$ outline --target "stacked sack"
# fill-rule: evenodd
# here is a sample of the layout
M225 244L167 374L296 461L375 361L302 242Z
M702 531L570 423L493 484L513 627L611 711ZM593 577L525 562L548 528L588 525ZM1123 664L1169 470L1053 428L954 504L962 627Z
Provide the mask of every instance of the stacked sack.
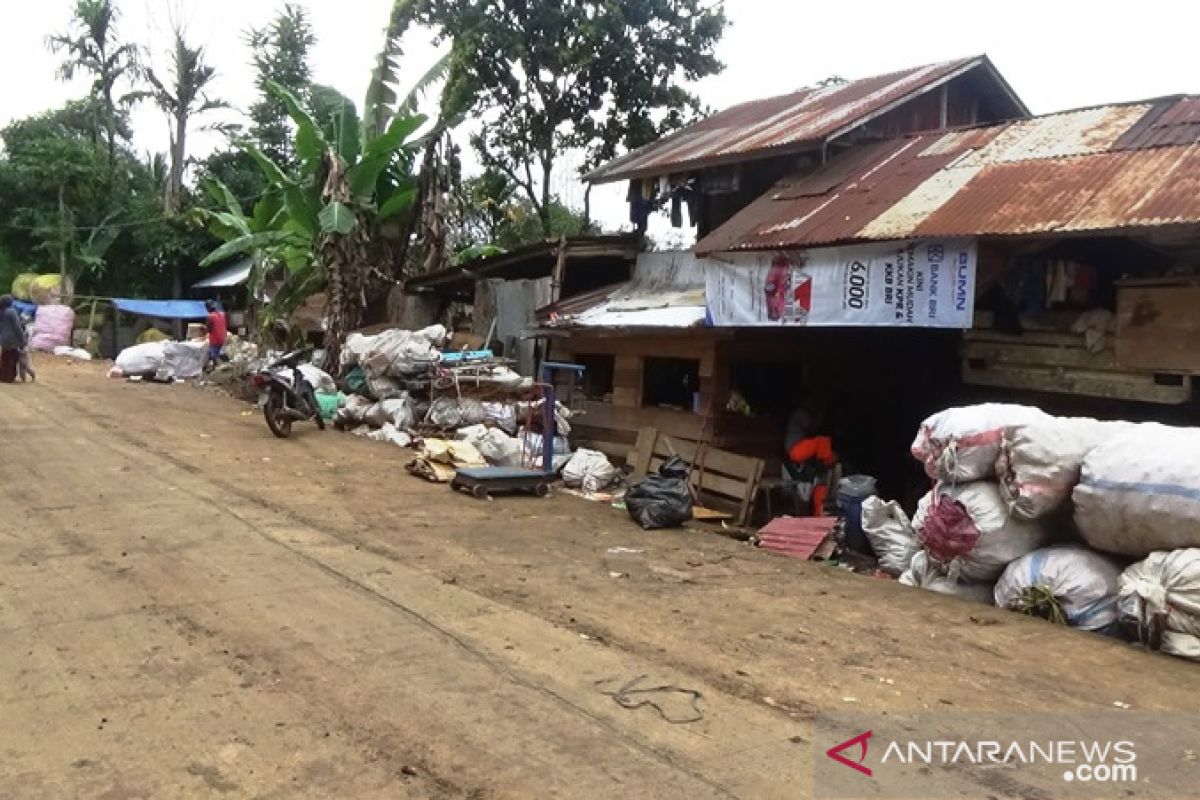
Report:
M1014 515L1001 492L996 469L1005 430L1011 426L1046 422L1051 418L1039 409L1016 405L988 404L944 410L924 421L910 450L936 484L920 502L912 523L920 549L901 578L901 582L973 599L990 600L993 586L1009 564L1048 543L1051 528L1041 520L1020 518Z
M1073 489L1074 517L1080 536L1094 548L1138 560L1121 574L1119 588L1121 618L1146 646L1174 655L1200 661L1200 429L1144 424L1129 427L1098 444L1083 459L1079 484Z

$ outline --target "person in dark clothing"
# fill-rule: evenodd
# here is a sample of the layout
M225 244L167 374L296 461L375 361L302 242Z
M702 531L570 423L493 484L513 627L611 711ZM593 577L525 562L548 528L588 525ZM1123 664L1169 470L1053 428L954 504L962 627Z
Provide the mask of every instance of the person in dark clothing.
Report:
M12 295L0 295L0 382L12 383L16 380L21 351L27 346L26 338L19 314L13 303Z

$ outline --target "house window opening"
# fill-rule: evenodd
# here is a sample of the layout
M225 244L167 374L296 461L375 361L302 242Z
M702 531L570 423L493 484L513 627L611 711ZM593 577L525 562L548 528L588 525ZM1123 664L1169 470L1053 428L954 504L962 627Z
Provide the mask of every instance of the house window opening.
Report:
M574 361L585 368L580 385L583 396L588 400L603 402L611 402L614 385L615 369L615 356L608 354L581 354L575 356Z
M645 358L644 363L643 388L643 406L694 411L699 407L699 361L692 359L658 358Z

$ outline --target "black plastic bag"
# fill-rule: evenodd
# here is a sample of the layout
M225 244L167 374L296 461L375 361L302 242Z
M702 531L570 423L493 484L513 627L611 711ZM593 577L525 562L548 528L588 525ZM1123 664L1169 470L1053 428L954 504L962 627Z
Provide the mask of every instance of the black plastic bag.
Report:
M629 488L625 495L626 508L632 519L646 530L661 528L677 527L692 518L692 497L688 483L688 469L680 458L674 457L660 466L657 474L649 475Z

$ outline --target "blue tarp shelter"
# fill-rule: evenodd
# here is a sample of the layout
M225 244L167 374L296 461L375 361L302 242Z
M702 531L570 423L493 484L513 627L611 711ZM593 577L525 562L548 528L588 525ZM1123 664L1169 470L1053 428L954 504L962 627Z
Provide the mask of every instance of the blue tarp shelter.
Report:
M28 314L32 316L36 316L37 305L33 303L13 298L13 307L21 314Z
M203 319L208 315L204 302L191 300L151 300L112 298L111 302L117 310L137 315L166 319Z

